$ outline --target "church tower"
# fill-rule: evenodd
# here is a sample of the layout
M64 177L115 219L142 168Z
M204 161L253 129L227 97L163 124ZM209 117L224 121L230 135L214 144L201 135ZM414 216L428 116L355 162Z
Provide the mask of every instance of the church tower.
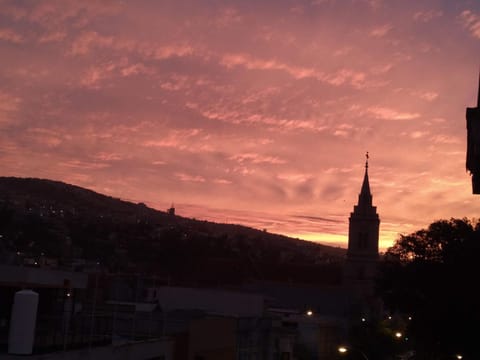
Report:
M352 301L364 309L370 303L374 296L374 289L377 266L379 255L378 251L379 245L379 229L380 221L379 216L376 211L376 207L372 205L372 195L370 189L368 173L368 151L366 155L365 172L363 182L358 199L358 204L354 206L353 212L350 214L349 223L349 229L348 248L346 261L344 269L344 283L351 297Z
M466 114L467 128L467 152L466 167L472 176L472 194L480 194L480 75L479 77L479 86L477 104L477 108L467 108Z

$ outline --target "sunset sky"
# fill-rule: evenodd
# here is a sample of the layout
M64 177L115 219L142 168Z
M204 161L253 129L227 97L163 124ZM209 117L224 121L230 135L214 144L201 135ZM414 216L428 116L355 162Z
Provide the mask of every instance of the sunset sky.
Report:
M300 0L82 1L0 1L0 175L59 180L163 210L174 204L179 215L221 222L238 223L299 238L346 246L349 215L358 199L364 171L365 151L370 153L370 185L381 220L381 248L389 247L400 233L408 233L427 226L435 220L456 217L479 218L480 197L472 195L470 176L465 171L466 132L465 107L476 107L480 61L480 0Z

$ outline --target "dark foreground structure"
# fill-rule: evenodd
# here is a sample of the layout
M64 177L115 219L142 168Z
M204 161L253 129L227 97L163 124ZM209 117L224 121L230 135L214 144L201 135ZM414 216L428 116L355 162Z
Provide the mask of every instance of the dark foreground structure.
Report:
M479 78L479 89L477 103L477 107L473 108L467 108L466 112L467 132L467 150L466 167L472 176L472 190L473 194L480 194L480 75Z
M346 351L361 348L371 360L385 359L385 357L373 356L378 346L362 343L362 336L372 336L373 325L382 314L374 290L379 258L378 248L380 219L372 200L369 181L368 153L362 187L349 219L349 241L346 259L338 264L333 263L329 266L318 264L308 269L318 278L310 283L308 274L282 281L273 281L267 277L246 279L238 284L205 287L197 284L179 285L154 274L111 272L99 262L82 259L73 260L69 269L58 269L58 262L22 258L21 251L11 255L18 263L14 265L0 264L0 359L28 358L34 360L94 359L137 360L329 360L354 358L338 351L340 345Z

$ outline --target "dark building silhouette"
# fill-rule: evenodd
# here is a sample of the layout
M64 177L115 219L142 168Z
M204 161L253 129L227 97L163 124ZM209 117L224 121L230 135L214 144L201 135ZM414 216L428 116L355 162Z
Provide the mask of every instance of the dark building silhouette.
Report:
M467 108L466 112L467 132L467 146L466 167L472 177L472 190L473 194L480 194L480 75L479 78L479 89L477 103L477 107L473 108Z
M351 297L351 301L361 312L369 312L373 310L372 306L375 302L374 289L377 266L379 258L379 229L380 221L379 216L376 211L376 207L372 205L372 195L370 189L368 174L368 153L366 154L365 173L361 190L358 200L358 204L354 206L354 211L350 214L349 223L349 233L347 257L344 269L344 283Z

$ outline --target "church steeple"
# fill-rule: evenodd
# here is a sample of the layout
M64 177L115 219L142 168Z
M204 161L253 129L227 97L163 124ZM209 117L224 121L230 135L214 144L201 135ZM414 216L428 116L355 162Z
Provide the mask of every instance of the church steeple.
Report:
M361 208L367 208L372 206L372 196L370 190L369 180L368 175L368 164L369 156L368 152L366 153L365 172L364 177L362 185L360 195L359 193L358 207Z
M369 156L368 151L366 154L365 171L362 185L360 193L358 197L358 204L354 206L354 211L351 215L364 216L373 216L378 218L378 215L376 213L376 208L372 204L372 195L370 189L369 179L368 174L368 166Z
M376 207L372 205L372 196L370 188L368 172L369 164L369 156L367 152L366 157L365 170L363 181L358 199L358 204L354 206L353 212L350 214L349 223L348 246L347 256L344 271L344 280L345 284L351 293L359 302L364 302L373 295L374 283L378 259L379 237L379 230L380 220L376 210Z

